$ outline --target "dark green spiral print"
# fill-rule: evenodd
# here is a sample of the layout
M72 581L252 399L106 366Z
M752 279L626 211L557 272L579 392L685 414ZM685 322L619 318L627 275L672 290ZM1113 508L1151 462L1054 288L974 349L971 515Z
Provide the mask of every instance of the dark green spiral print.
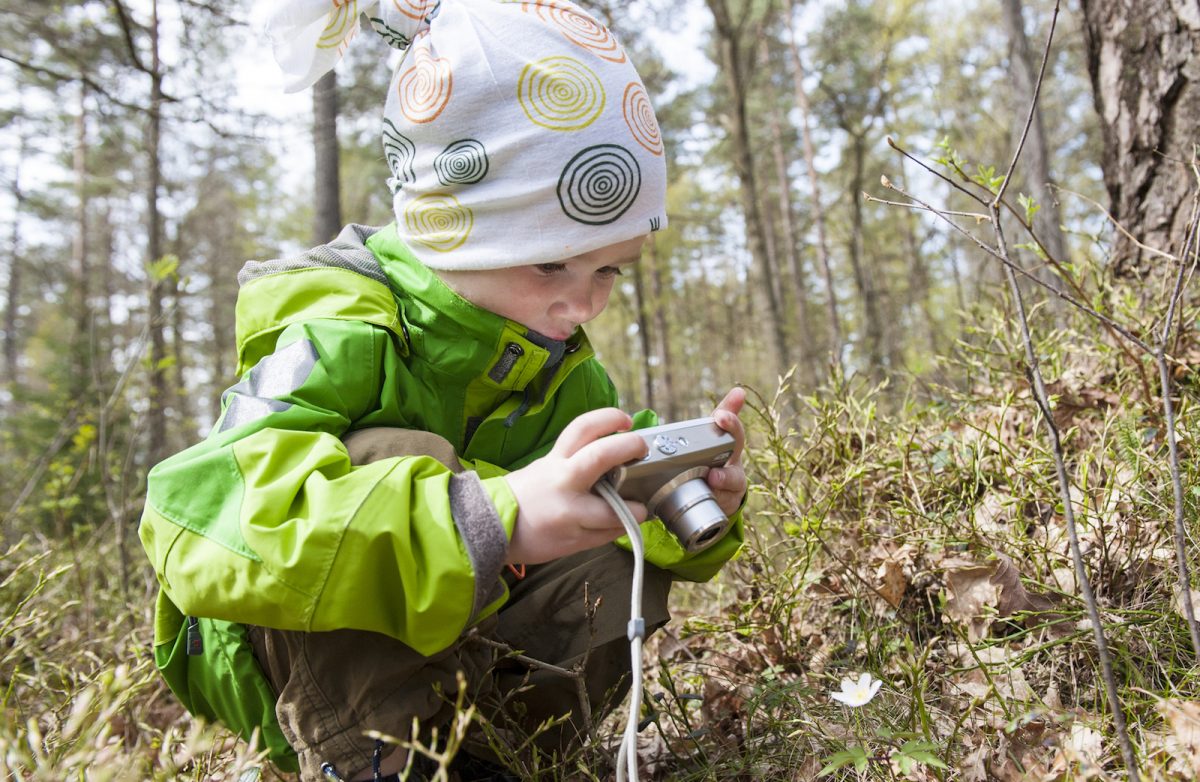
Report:
M453 142L434 158L433 166L438 179L443 186L468 185L481 181L488 173L489 163L484 144L474 139L467 138Z
M413 161L415 157L415 147L412 141L398 131L394 124L389 119L384 119L383 138L383 145L388 166L392 173L392 177L388 179L388 184L393 194L398 193L405 185L412 184L416 179L413 169Z
M564 213L575 221L592 225L602 225L614 222L633 204L640 190L641 179L640 168L635 157L623 147L612 144L601 144L585 148L571 159L561 173L557 188L557 195Z

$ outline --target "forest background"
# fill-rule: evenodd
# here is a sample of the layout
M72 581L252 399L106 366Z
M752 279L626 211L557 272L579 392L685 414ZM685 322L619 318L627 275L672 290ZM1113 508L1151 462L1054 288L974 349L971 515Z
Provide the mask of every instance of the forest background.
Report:
M1193 0L959 0L582 0L629 48L654 99L669 156L669 220L589 332L628 409L655 407L669 420L704 414L732 382L750 388L752 501L746 552L711 584L677 591L674 620L653 646L641 745L642 775L658 779L1191 779L1200 774L1199 635L1192 606L1199 488L1192 450L1200 343L1197 339L1195 146L1200 119L1200 5ZM0 369L0 775L7 779L238 779L273 774L244 742L186 717L156 676L149 655L155 582L135 537L147 470L158 460L204 436L230 384L236 275L244 260L276 257L331 238L344 221L381 225L391 218L378 118L390 73L383 44L365 40L297 106L265 91L270 52L249 24L249 4L185 0L0 1L0 207L3 362ZM525 779L606 778L616 726L604 724L579 755L549 763L517 747L502 748ZM864 673L884 683L874 697L832 701L840 681Z

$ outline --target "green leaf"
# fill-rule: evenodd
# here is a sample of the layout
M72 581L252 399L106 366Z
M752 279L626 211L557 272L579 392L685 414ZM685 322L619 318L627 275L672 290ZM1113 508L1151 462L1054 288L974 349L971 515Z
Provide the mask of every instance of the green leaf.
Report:
M856 769L860 771L866 769L869 759L864 747L855 746L834 754L828 759L826 764L818 773L818 777L829 775L846 765L853 763Z
M179 258L172 254L167 254L149 264L147 270L152 280L157 282L162 281L176 274L179 266Z

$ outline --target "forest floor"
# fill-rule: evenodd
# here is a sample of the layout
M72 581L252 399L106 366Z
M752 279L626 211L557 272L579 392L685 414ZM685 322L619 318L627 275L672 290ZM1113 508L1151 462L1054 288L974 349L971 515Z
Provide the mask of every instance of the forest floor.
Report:
M1026 380L1019 335L998 311L981 319L940 374L958 379L950 385L845 382L836 374L812 395L754 392L745 419L750 426L752 490L746 548L710 585L680 585L673 594L675 619L649 644L640 755L642 779L865 779L1044 780L1128 778L1093 632L1072 560L1053 456ZM262 764L248 745L185 716L156 674L150 654L154 584L137 551L125 582L111 526L65 533L6 530L7 551L0 555L0 777L7 779L252 779ZM1083 562L1096 597L1132 749L1143 779L1200 778L1200 682L1176 577L1173 495L1156 369L1150 360L1135 362L1106 337L1061 328L1046 332L1037 346L1053 397L1053 417L1061 431ZM1192 447L1198 430L1193 413L1200 353L1191 312L1174 354L1186 521L1194 537L1200 490ZM591 746L556 764L513 749L510 762L527 779L608 779L624 709L619 709ZM830 697L865 674L881 685L848 704Z

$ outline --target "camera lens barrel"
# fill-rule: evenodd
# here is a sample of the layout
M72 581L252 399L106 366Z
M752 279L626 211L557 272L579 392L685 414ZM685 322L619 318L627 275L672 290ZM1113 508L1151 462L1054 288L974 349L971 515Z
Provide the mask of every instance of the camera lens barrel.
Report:
M689 554L701 551L719 540L729 523L704 478L694 478L684 482L658 501L652 510L679 539Z

